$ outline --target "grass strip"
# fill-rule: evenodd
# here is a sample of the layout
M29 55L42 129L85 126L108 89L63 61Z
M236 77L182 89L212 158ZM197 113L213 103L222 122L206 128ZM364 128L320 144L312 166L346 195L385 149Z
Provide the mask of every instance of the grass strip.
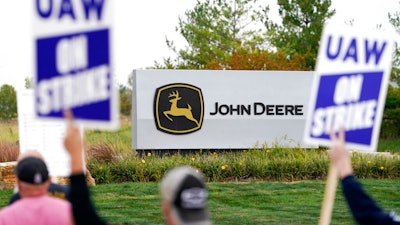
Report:
M224 183L216 182L208 183L209 193L209 206L214 224L228 225L263 224L298 224L305 225L318 223L319 216L325 185L325 181L301 181L297 182L228 182ZM133 182L129 183L99 185L91 188L92 197L101 216L112 224L163 224L160 208L160 202L157 182ZM400 193L397 189L400 185L400 180L385 180L363 179L361 181L368 192L377 200L384 210L393 210L400 213ZM338 186L332 217L332 225L338 225L355 224L352 218ZM9 189L0 193L0 207L5 206L11 194Z

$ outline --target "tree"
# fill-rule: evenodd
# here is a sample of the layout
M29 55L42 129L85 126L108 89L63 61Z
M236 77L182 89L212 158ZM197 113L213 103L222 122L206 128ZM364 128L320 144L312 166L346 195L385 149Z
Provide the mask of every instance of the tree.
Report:
M306 62L307 56L298 54L296 54L290 59L285 55L281 53L272 52L264 50L256 49L249 51L242 49L234 52L231 58L227 63L230 69L235 70L277 70L300 71L311 70L311 68L306 66ZM213 69L211 70L223 69L218 62L213 62L208 65L206 69Z
M380 136L382 137L380 138L396 138L400 137L400 89L389 86L386 98L382 124Z
M318 52L319 42L324 24L327 20L335 14L335 10L329 10L331 4L331 0L278 0L279 10L279 14L283 20L281 25L273 21L267 17L263 19L268 32L269 42L276 47L278 51L286 55L291 56L298 54L307 55L307 66L310 66L313 70L315 67L315 62Z
M25 88L27 89L31 89L32 87L32 82L33 84L32 80L32 76L31 78L27 77L26 76L24 80L25 84Z
M381 130L380 135L381 138L398 138L400 135L400 89L389 85L387 94L386 99ZM395 83L400 87L400 50L396 42L396 48L393 57L392 67L391 74L391 81ZM388 15L390 23L394 26L398 33L400 30L400 12L396 12Z
M13 86L6 84L5 84L0 87L0 119L3 120L8 120L17 117L17 104L16 91Z
M261 17L254 8L257 0L206 0L202 2L198 0L196 5L193 10L186 11L184 18L179 17L179 24L176 29L186 40L188 44L183 50L178 50L173 41L166 39L167 46L177 54L177 58L173 64L169 58L164 60L164 65L155 62L155 68L203 69L209 64L215 62L220 62L220 68L229 69L229 66L225 63L231 59L233 53L239 48L259 48L264 47L266 43L261 34L261 29L263 25L261 22ZM259 28L257 29L250 27L257 27L257 23Z
M391 80L397 84L399 87L400 85L400 48L398 48L398 44L396 41L396 49L393 58L392 68L391 75ZM400 12L395 12L394 14L390 14L388 15L390 23L394 26L397 32L400 32Z
M120 113L123 115L129 116L131 115L132 105L132 90L130 87L120 84L119 87L119 97L120 109ZM129 77L128 79L128 84L129 82Z

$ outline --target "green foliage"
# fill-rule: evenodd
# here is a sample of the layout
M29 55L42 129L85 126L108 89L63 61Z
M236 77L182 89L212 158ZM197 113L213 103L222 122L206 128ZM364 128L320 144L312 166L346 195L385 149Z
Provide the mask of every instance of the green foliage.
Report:
M381 138L390 139L396 138L400 137L400 89L389 86L387 94L386 99L382 124L381 132L380 134Z
M279 14L283 20L281 25L273 21L267 17L264 19L269 35L270 42L273 46L277 47L278 51L290 56L297 54L307 55L307 66L313 69L315 68L315 62L318 52L319 42L324 24L327 20L335 14L335 10L330 10L331 0L278 0L279 10Z
M7 121L0 121L0 140L4 142L18 143L18 129L17 120L9 120Z
M400 139L380 139L378 145L378 152L389 152L391 153L400 155Z
M206 0L198 1L193 10L186 11L184 17L179 19L177 30L184 37L188 44L184 49L177 49L173 41L166 39L167 46L177 54L177 59L165 58L163 64L156 62L153 68L158 69L250 69L255 68L268 69L270 59L259 60L260 52L265 52L269 54L278 53L284 56L278 60L286 63L299 56L304 57L305 65L295 65L299 68L314 69L324 22L334 15L335 10L330 10L331 0L278 0L279 13L282 18L282 25L273 21L268 17L269 6L264 7L255 0ZM296 63L301 62L296 58ZM232 59L236 53L236 59Z
M24 85L26 89L31 89L32 87L32 82L33 84L32 79L33 78L25 77L24 82L26 83Z
M131 115L132 103L132 89L124 85L120 85L119 88L119 96L120 112L122 115L129 116Z
M0 119L3 120L9 120L17 117L17 102L16 91L13 86L6 84L5 84L0 87Z
M389 86L386 101L384 112L380 137L386 139L392 139L400 137L400 89ZM395 46L396 44L395 53L393 54L393 58L391 74L391 81L400 86L400 49L398 44L396 41ZM388 15L390 23L393 25L398 33L400 30L400 12L396 12Z
M324 150L287 149L277 148L272 149L266 148L261 149L251 149L246 151L230 152L221 153L205 151L201 153L184 155L178 154L171 155L167 154L160 157L152 153L144 154L140 156L132 154L119 157L112 161L106 162L92 158L88 160L88 167L97 183L101 184L105 183L132 182L158 182L168 169L178 166L185 165L190 165L197 168L205 174L209 181L255 181L259 180L278 181L319 180L326 179L329 162L328 156ZM376 178L380 179L385 178L395 179L400 178L400 158L398 154L390 155L375 155L363 154L355 152L352 157L355 173L358 176L364 178Z
M188 44L185 49L181 50L176 49L174 42L168 39L166 41L168 47L176 53L178 58L175 64L169 59L164 59L164 66L158 63L154 67L159 68L199 69L203 69L212 62L219 62L221 67L228 69L228 67L225 63L230 59L232 55L237 49L242 48L251 49L265 46L265 40L261 35L260 29L250 28L262 25L259 14L254 8L257 0L207 0L203 1L198 1L193 10L186 11L184 18L179 18L179 25L176 30L184 37Z
M396 44L396 49L393 58L392 68L391 75L391 80L400 86L400 49L398 44L396 41L395 46ZM397 32L399 32L400 30L400 12L396 12L393 14L389 14L389 19L390 23L394 26Z
M297 71L305 71L310 70L310 67L307 67L306 63L307 55L295 55L289 60L286 55L279 53L270 52L262 50L258 50L248 51L244 49L243 50L235 52L232 56L231 60L228 63L230 69L235 70L274 70ZM217 61L215 63L209 66L209 69L222 69Z
M398 179L397 175L395 175L399 172L400 166L400 160L398 154L393 155L395 156L387 155L383 154L378 156L373 154L368 154L357 152L353 152L352 157L352 163L355 175L359 178L373 178L378 179L382 178L393 179Z

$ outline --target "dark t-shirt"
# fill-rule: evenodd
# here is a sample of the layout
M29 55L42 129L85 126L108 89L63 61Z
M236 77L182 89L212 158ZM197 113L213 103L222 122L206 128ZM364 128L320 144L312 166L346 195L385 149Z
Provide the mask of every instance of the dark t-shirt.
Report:
M69 186L59 185L60 184L51 183L49 187L48 192L49 196L51 196L66 200L69 200ZM8 204L10 205L11 204L20 199L20 197L19 193L15 193L11 198Z

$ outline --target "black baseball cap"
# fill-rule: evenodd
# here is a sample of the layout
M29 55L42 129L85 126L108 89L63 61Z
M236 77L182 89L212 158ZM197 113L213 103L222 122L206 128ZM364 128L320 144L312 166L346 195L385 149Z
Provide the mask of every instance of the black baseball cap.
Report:
M22 181L30 184L39 185L45 183L49 178L49 173L46 165L44 161L43 160L36 157L27 157L18 162L18 163L14 171L15 175L19 178L18 179Z

